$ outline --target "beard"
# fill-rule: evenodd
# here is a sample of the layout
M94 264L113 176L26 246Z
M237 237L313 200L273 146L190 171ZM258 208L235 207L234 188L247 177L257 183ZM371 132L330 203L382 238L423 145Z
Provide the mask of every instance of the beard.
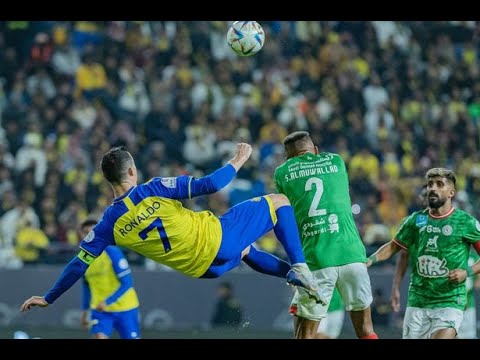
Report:
M433 209L437 209L441 207L446 203L446 199L443 199L439 197L437 195L432 196L434 197L428 196L428 203L429 207Z

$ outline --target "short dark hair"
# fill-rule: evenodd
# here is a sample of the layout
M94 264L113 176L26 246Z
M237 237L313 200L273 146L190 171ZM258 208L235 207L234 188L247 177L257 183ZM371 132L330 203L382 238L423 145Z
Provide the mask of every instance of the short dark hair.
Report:
M126 177L128 167L133 165L133 159L131 155L128 151L124 146L112 147L107 153L104 154L101 163L101 168L104 176L106 180L112 184L120 184L122 180Z
M286 136L283 140L283 144L285 147L292 144L294 146L297 141L302 141L306 139L311 140L310 137L309 133L306 131L296 131Z
M427 182L430 178L435 177L440 177L445 178L451 182L451 184L452 182L455 188L456 184L456 177L454 171L444 168L433 168L429 170L428 170L425 176Z
M312 143L309 133L306 131L296 131L286 136L283 140L284 149L287 156L289 158L296 155L299 151L304 150L308 143Z
M90 226L94 226L98 224L98 220L93 218L94 217L88 217L80 223L80 225L77 230L81 232L83 232L85 228Z
M99 222L96 219L92 218L88 218L86 219L80 223L80 228L82 228L90 226L94 226Z

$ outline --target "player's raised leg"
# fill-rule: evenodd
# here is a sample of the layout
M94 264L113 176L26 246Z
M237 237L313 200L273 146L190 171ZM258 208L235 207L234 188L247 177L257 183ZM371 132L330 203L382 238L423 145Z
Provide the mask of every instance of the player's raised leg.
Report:
M320 303L324 301L318 293L318 289L315 280L306 263L302 248L300 237L297 226L293 210L287 197L282 194L271 194L266 196L271 200L277 216L277 221L274 227L275 235L282 244L291 262L291 269L287 274L287 282L292 285L304 287L305 289L310 290Z
M242 260L253 269L258 272L273 276L279 277L285 279L288 273L292 269L289 263L279 258L272 254L257 249L251 245L242 252Z

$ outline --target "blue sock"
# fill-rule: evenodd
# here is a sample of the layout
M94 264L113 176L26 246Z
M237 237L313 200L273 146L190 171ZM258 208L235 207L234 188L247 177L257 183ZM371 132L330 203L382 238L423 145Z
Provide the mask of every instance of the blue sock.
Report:
M305 259L301 245L301 242L292 206L283 206L278 208L276 212L278 221L274 228L274 233L283 246L290 260L291 264L301 263L305 263Z
M290 268L290 264L272 254L262 251L257 250L254 246L251 246L249 254L243 258L243 261L253 269L261 273L278 277L285 279L286 276L291 267Z

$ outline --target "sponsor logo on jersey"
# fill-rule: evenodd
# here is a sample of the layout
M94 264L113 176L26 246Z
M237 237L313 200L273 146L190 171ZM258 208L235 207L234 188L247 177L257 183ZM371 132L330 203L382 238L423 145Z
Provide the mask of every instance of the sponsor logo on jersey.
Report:
M128 266L128 261L124 258L123 258L119 260L118 264L119 268L123 270L127 269L129 265Z
M425 226L427 223L427 216L425 215L417 215L416 220L416 226L419 227Z
M328 222L331 224L337 223L338 221L338 216L335 214L330 214L328 218Z
M434 236L433 238L429 238L427 242L427 248L430 247L432 247L436 249L437 247L437 245L438 235Z
M452 234L453 230L452 226L448 225L444 225L442 229L442 233L444 236L448 236Z
M176 188L177 180L175 177L164 177L166 178L162 178L161 181L162 185L168 188Z
M476 228L479 232L480 230L480 223L477 219L476 224Z
M339 230L338 217L336 214L331 214L330 216L329 214L328 221L329 223L328 230L330 233L337 232L338 234Z
M334 155L329 153L325 154L326 153L318 155L320 157L320 161L328 161L333 159L334 157Z
M94 231L92 230L85 236L84 241L88 243L89 242L90 242L94 239L95 235Z
M420 233L426 231L428 233L442 233L442 231L439 227L431 226L433 225L429 225L427 226L423 226L419 231Z
M446 276L450 272L446 266L447 262L446 258L440 259L434 256L428 255L423 255L418 257L417 266L417 271L420 276L428 278L437 278Z

